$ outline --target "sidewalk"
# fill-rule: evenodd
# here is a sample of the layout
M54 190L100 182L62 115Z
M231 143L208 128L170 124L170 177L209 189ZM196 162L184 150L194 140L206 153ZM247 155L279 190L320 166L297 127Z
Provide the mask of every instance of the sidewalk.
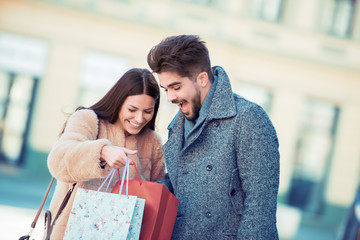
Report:
M0 238L6 240L14 240L18 239L22 236L28 234L32 223L51 179L37 179L25 176L22 172L18 172L12 168L1 166L0 177ZM48 209L55 186L55 181L43 208L43 211L40 215L31 239L42 239L43 235L44 217L44 210Z
M18 239L22 236L27 235L29 232L31 224L36 214L37 210L17 207L8 206L4 205L0 205L0 225L1 239L8 240L14 240ZM35 229L32 235L31 239L43 239L44 213L42 213L39 218Z

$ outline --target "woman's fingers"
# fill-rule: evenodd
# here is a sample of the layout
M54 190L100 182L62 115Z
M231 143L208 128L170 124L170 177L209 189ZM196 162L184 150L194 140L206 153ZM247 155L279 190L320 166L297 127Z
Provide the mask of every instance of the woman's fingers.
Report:
M105 160L110 167L115 168L119 168L123 167L126 163L127 155L133 155L137 154L137 150L133 150L125 148L114 146L104 146L101 152L101 159ZM131 166L133 163L131 160L130 162Z
M137 154L137 150L133 150L125 148L123 148L123 149L125 153L125 154L129 154L132 155Z
M137 150L133 150L125 148L123 148L125 154L128 155L133 155L137 154ZM131 162L128 164L133 165L134 164L133 161L129 161ZM126 160L127 156L125 156L125 162L126 164Z

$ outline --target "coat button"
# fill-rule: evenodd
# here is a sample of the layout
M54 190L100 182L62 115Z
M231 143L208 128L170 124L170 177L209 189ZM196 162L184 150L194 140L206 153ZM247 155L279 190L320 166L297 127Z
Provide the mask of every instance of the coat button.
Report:
M213 169L212 165L207 165L206 168L207 171L211 171Z
M234 196L236 192L235 189L232 189L230 193L231 196Z
M210 218L212 216L211 212L206 212L205 214L207 218Z

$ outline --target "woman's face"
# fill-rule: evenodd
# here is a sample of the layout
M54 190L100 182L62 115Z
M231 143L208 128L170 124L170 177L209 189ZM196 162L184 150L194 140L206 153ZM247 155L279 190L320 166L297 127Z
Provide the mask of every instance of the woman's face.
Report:
M119 125L124 129L125 133L132 135L138 134L145 125L152 119L154 112L155 103L155 99L151 96L144 94L138 95L128 96L125 100L119 112L118 120L115 124Z

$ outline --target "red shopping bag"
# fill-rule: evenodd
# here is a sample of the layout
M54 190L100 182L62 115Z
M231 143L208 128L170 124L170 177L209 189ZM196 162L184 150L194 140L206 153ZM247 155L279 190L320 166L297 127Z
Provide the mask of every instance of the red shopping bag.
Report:
M145 199L145 206L140 236L140 240L167 240L171 238L172 233L176 218L179 200L162 184L148 181L138 180L130 180L124 184L128 184L128 194L136 196ZM120 179L112 189L112 193L119 193L120 189ZM125 187L122 192L125 194Z

